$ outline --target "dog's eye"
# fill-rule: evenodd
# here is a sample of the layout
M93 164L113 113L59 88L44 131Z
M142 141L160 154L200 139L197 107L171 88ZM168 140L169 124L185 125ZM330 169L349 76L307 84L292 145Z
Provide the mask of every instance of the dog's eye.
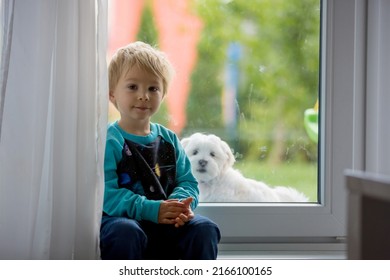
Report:
M198 150L194 150L192 154L195 155L198 153Z
M215 157L215 153L213 152L211 152L210 155L211 157Z

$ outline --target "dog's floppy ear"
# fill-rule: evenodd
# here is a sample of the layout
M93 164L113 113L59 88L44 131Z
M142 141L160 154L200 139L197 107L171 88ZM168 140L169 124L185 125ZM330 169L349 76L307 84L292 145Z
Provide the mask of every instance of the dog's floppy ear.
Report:
M225 141L221 140L221 145L223 150L226 154L228 157L226 164L228 167L232 167L234 165L235 159L235 158L231 149L227 143Z
M185 137L187 138L184 138L180 141L183 147L183 148L187 148L186 147L190 141L190 137Z
M183 138L180 142L184 149L185 148L186 148L190 141L194 139L198 138L204 134L197 132L193 134L188 137Z

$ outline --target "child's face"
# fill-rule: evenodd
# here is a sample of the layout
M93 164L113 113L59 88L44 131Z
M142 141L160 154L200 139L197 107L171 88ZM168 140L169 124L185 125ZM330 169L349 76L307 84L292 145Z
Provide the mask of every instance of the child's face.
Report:
M140 69L137 67L133 67L120 78L117 85L114 90L110 92L110 100L117 108L121 116L121 120L129 123L134 122L150 121L151 116L158 111L160 105L163 99L163 86L162 79L147 71Z

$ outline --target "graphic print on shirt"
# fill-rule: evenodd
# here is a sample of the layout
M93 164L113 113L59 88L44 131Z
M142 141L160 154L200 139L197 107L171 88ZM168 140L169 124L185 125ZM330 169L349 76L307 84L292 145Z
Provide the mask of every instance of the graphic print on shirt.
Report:
M150 199L156 200L161 199L166 199L173 191L176 175L176 161L175 150L172 144L166 141L158 135L155 141L146 145L138 144L128 140L125 140L122 152L122 158L119 163L117 170L119 187L124 187L140 195L143 195Z

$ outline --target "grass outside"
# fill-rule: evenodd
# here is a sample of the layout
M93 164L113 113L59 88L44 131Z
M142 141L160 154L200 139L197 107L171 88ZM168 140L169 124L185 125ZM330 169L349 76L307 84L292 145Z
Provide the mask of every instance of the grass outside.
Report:
M308 196L310 202L317 202L317 164L299 163L285 163L278 166L270 166L263 162L257 161L240 160L235 163L234 168L238 169L245 177L262 181L270 186L287 186L292 187L302 192Z

